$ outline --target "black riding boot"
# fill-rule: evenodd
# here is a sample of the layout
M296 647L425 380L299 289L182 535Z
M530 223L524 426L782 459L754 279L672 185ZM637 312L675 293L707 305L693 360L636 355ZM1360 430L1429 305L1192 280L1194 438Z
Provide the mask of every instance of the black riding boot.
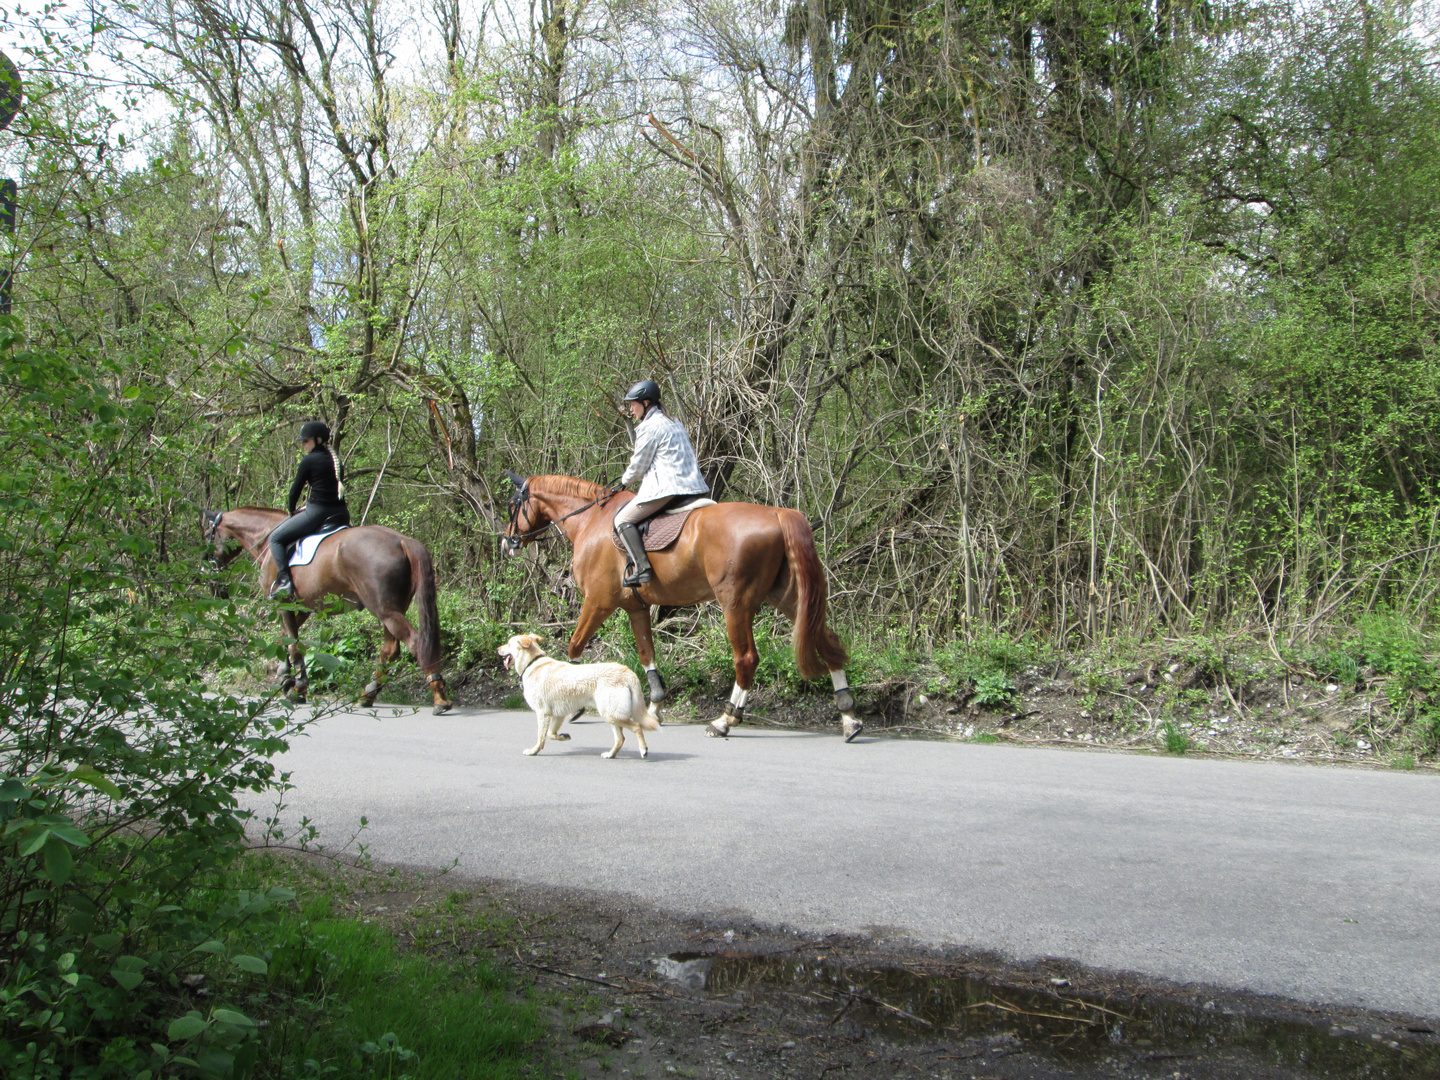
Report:
M636 524L624 523L617 527L617 532L629 556L629 563L622 581L622 587L632 587L651 582L653 578L653 572Z
M294 598L294 585L287 568L278 575L270 594L272 600L288 601Z

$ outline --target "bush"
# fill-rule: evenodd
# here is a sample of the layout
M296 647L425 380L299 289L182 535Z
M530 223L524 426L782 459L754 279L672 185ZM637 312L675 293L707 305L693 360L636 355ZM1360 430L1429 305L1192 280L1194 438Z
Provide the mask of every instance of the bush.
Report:
M241 610L198 586L197 563L162 561L151 525L161 507L184 502L173 481L184 473L181 457L152 436L157 411L149 391L133 386L112 397L100 378L120 379L120 370L82 352L27 348L14 319L0 315L0 592L0 971L0 1074L40 1078L147 1077L175 1058L170 1047L194 1037L180 1021L184 975L220 952L226 929L276 899L263 895L222 903L202 899L193 886L228 865L242 849L249 816L240 798L268 791L277 778L270 761L298 726L267 702L211 695L200 677L266 645ZM218 1076L243 1057L251 1029L242 1014L216 1001L201 1019L209 1037L202 1074Z

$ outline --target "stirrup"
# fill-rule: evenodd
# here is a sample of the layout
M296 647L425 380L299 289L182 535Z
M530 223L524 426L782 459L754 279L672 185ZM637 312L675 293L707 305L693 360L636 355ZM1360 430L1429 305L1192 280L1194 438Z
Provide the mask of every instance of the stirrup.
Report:
M622 580L622 587L630 588L649 583L654 580L653 569L648 565L643 569L637 569L633 563L627 563Z

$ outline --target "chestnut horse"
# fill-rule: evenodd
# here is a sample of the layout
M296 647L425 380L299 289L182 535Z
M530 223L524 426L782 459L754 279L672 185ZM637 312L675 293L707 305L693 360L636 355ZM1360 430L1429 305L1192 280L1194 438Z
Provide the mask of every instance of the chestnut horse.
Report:
M848 656L845 646L827 625L827 584L807 518L795 510L732 502L700 507L691 512L677 540L665 550L650 553L655 580L634 588L621 587L624 558L611 539L615 509L635 496L628 491L615 492L582 479L560 475L522 477L507 473L517 490L509 503L504 548L511 555L555 524L572 543L574 576L584 600L567 652L574 661L607 618L619 607L628 614L641 663L646 671L652 701L662 701L666 689L656 666L651 627L650 605L689 606L713 599L721 605L734 658L735 684L722 715L709 725L707 735L724 736L741 721L758 662L752 622L761 605L769 602L794 624L793 642L798 669L805 679L830 673L847 743L862 731L844 671Z
M327 597L336 596L373 613L385 631L374 679L364 689L359 704L370 707L384 684L387 667L403 642L430 679L434 714L444 714L452 707L441 672L441 657L433 564L428 550L418 540L382 526L353 526L323 539L310 564L291 568L296 603L281 605L280 614L289 643L282 686L295 689L298 701L304 703L309 684L298 634L310 613L299 606L317 611ZM268 536L288 515L281 509L244 507L222 512L204 511L213 560L223 568L243 550L258 564L261 594L268 596L277 574L268 549ZM418 622L414 625L405 617L413 599L417 605ZM292 662L299 673L292 677Z

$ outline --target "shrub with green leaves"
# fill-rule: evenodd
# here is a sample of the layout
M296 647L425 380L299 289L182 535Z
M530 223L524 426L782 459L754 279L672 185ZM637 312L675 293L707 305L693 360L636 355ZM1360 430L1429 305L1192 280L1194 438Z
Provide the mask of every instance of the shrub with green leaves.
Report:
M0 315L0 911L0 1075L41 1078L148 1077L171 1060L169 1024L182 1016L183 980L254 906L198 902L193 885L227 865L242 849L248 817L241 800L269 791L278 777L270 760L296 726L270 703L208 693L203 676L273 644L273 630L254 626L241 610L200 586L198 507L193 546L180 543L164 558L154 535L157 507L184 503L174 484L185 448L154 437L163 393L138 384L111 391L124 372L96 355L27 346L14 319ZM224 1076L245 1038L244 1024L227 1018L227 1003L215 1001L203 1018L215 1033L203 1075Z
M1002 706L1010 702L1017 688L1013 680L1006 672L998 671L980 675L975 680L975 690L972 698L973 702L985 707L995 707Z

